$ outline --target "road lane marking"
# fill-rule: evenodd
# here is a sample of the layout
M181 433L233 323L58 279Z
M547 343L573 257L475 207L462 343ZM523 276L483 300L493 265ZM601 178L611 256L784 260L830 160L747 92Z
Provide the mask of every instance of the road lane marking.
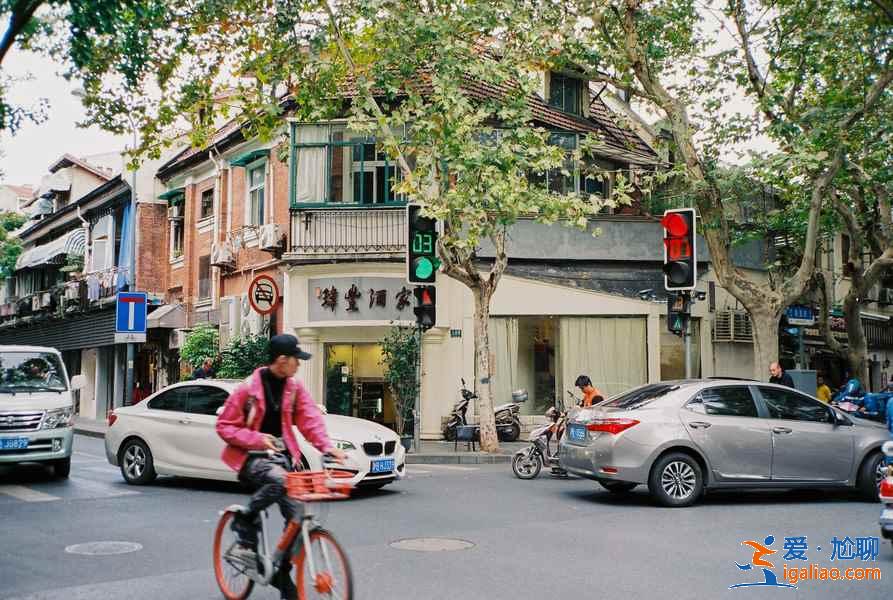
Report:
M43 502L60 500L59 497L44 493L24 486L14 485L0 485L0 493L26 502Z
M475 471L479 470L479 467L456 466L439 464L425 464L425 470L430 468L450 470L463 471ZM421 471L416 471L412 470L410 465L409 469L411 470L408 472L423 472Z
M113 483L98 482L80 477L71 476L69 480L76 484L77 488L84 488L84 490L92 494L95 494L94 498L105 498L132 495L138 495L142 493L135 490L122 489L117 485ZM123 487L123 483L119 485Z
M73 454L79 456L83 456L104 461L108 459L104 456L98 455L84 452L76 451L74 451Z

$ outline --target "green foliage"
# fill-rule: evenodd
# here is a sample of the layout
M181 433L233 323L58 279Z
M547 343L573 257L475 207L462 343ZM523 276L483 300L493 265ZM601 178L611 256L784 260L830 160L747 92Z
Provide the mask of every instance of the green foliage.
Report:
M203 324L194 328L187 336L182 348L180 350L181 359L186 361L193 369L197 368L202 365L203 361L209 358L216 361L219 351L219 335L217 329L211 325Z
M14 237L10 237L9 233L21 227L26 221L26 217L18 213L5 211L0 214L0 279L5 279L11 276L14 272L16 262L23 250L20 240Z
M0 224L6 232L11 232L21 227L27 221L27 217L19 213L10 211L7 211L0 213Z
M269 340L266 336L258 335L250 335L231 339L221 353L220 363L215 376L222 378L238 379L246 377L252 373L256 368L269 362Z
M394 396L397 410L396 425L398 434L403 435L406 424L411 421L416 396L419 392L418 365L420 350L418 333L413 327L393 326L380 342L382 350L382 363L385 368L384 377Z

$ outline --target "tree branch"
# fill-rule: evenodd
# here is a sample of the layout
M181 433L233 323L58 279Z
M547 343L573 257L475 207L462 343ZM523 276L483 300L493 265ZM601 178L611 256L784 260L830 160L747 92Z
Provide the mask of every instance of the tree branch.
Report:
M880 0L871 0L873 4L874 4L884 12L888 20L893 21L893 7L887 5Z
M740 45L744 56L751 89L758 98L760 108L768 120L777 124L781 119L770 107L765 93L767 84L767 79L760 72L751 48L749 33L747 29L745 0L729 0L729 7L733 17L735 25L740 37Z
M827 345L831 351L843 357L845 353L842 345L833 335L828 324L828 316L832 307L830 302L832 281L831 273L822 270L815 272L814 279L818 293L819 315L819 329L825 339Z
M0 63L1 65L6 55L15 43L17 37L25 27L41 4L42 0L31 1L25 0L19 0L12 8L8 27L0 42Z

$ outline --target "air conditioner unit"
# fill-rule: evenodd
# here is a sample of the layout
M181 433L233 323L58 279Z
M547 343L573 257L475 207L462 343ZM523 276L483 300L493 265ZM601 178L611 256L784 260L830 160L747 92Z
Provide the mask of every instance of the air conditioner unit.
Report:
M738 310L720 310L715 313L713 327L713 342L734 342L753 343L753 338L752 324L747 312Z
M210 265L226 269L230 269L236 267L236 262L233 250L229 244L225 242L221 243L214 243L212 244Z
M183 204L176 204L174 205L170 205L168 209L168 216L169 220L176 220L178 221L183 220Z
M182 348L185 343L187 337L189 332L188 330L178 329L172 331L170 337L169 344L170 348L175 349Z
M282 236L279 224L274 223L261 226L259 230L259 246L261 250L268 251L274 251L280 249Z

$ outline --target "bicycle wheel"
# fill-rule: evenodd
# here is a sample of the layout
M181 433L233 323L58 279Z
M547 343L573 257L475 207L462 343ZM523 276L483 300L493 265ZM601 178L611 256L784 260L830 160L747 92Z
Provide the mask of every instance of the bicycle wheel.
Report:
M303 543L294 556L293 561L296 572L296 585L298 592L298 600L324 599L329 600L353 600L352 576L347 556L331 533L321 528L316 528L309 533L309 549ZM312 557L314 573L311 573L311 566L307 556Z
M237 539L236 533L230 528L235 513L228 511L221 516L214 536L213 555L213 563L216 579L219 587L226 600L246 600L254 587L254 581L250 579L246 573L246 567L227 557L229 550L236 545Z

